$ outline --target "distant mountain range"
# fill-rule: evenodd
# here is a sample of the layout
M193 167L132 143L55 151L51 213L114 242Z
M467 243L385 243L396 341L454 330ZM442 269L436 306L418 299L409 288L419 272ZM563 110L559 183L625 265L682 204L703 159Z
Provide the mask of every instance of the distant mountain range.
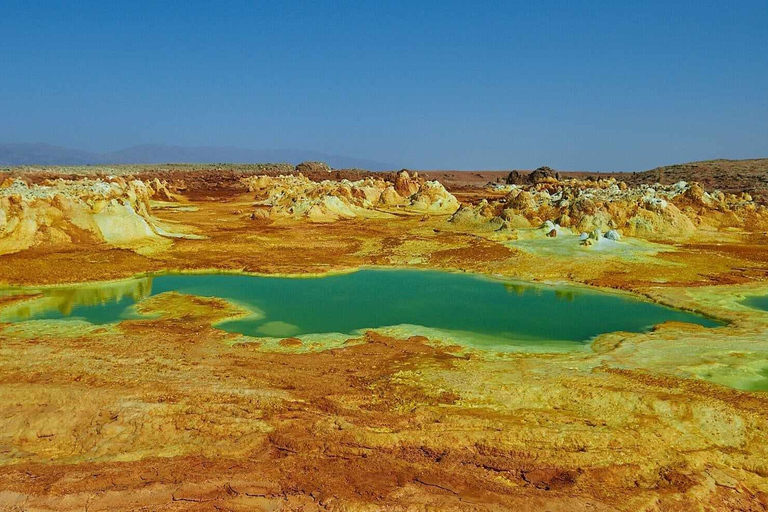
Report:
M107 153L96 153L40 143L18 143L14 144L0 144L0 166L41 165L84 165L109 164L208 163L284 163L297 164L304 161L323 161L335 169L358 168L377 171L397 169L395 165L369 160L305 150L253 150L234 147L191 147L160 145L138 145Z

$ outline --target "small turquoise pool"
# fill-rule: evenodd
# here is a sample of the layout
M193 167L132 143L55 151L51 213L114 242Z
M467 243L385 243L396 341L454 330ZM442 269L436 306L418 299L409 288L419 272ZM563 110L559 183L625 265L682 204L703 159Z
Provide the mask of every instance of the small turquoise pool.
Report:
M254 315L218 325L224 330L255 336L283 337L328 333L352 334L362 329L409 325L454 332L470 333L500 341L545 340L585 342L599 334L615 331L644 331L664 321L690 322L708 327L719 325L711 319L622 295L572 288L558 288L515 284L474 275L431 271L401 270L363 270L354 273L314 278L263 277L222 274L195 275L183 274L148 277L125 282L39 289L42 298L15 304L0 311L0 321L17 322L40 319L80 318L95 324L105 324L136 316L132 306L148 296L171 292L227 299L254 311ZM18 289L0 290L3 295L23 293Z
M768 296L759 296L757 297L750 297L744 300L743 303L745 305L752 308L757 309L768 311Z

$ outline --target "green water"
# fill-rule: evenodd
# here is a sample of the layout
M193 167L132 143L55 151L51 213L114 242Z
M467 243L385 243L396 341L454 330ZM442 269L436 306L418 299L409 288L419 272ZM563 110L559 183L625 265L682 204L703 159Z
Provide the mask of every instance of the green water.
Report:
M746 299L743 303L747 306L753 308L768 311L768 296L762 296L758 297L750 297Z
M43 298L0 310L0 321L11 322L39 319L81 318L95 324L105 324L136 316L131 306L145 297L171 291L187 294L228 299L257 313L247 318L218 325L224 330L255 336L283 337L327 333L352 334L361 329L403 325L413 325L450 332L471 333L503 342L550 340L585 342L599 334L614 331L643 331L661 322L674 320L714 327L716 322L703 317L620 295L590 291L511 284L474 275L427 271L397 270L363 270L356 273L318 278L288 278L214 274L202 275L164 275L111 284L40 289ZM19 290L5 289L2 294L19 294Z

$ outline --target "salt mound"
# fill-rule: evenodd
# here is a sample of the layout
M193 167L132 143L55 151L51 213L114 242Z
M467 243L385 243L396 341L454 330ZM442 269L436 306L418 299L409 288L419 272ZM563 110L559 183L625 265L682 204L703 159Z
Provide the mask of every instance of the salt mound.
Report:
M308 220L315 222L332 222L342 219L385 216L395 210L440 214L453 214L459 207L459 201L437 181L422 182L416 173L412 175L402 170L397 176L394 183L384 179L371 177L356 181L343 180L339 181L325 180L318 182L310 180L301 174L273 177L261 175L243 179L249 190L256 193L257 204L270 207L269 217L273 219L287 218Z
M496 215L495 210L485 198L476 205L461 205L448 220L452 224L466 228L470 228L477 231L496 231L509 225L502 217Z
M715 231L734 227L752 231L765 231L768 227L768 208L755 203L747 193L740 196L718 192L707 193L699 185L680 182L670 186L647 185L631 188L613 178L596 180L557 180L549 179L526 186L514 186L503 199L490 204L493 211L509 222L512 227L540 226L550 218L561 226L577 232L591 232L599 230L613 237L618 235L683 239L692 236L699 230Z
M130 247L149 240L182 236L170 232L151 216L150 198L158 196L163 200L175 199L160 181L148 184L138 180L128 181L118 178L111 181L84 179L76 181L55 180L39 185L29 185L21 180L6 180L0 187L0 255L17 252L34 246L65 243L105 243L121 247Z
M438 214L449 214L453 213L458 209L460 205L457 199L445 189L443 185L437 181L426 181L412 197L410 207L415 210Z

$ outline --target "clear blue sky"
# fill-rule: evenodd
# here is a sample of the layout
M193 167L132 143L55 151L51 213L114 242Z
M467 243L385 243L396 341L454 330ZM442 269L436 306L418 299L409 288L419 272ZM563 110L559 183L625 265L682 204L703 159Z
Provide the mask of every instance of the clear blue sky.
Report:
M42 142L102 152L141 143L307 149L396 163L407 167L469 169L552 167L577 170L640 170L668 163L719 157L740 158L768 156L768 1L659 1L425 2L403 1L295 2L99 1L57 2L1 0L0 5L0 142Z

